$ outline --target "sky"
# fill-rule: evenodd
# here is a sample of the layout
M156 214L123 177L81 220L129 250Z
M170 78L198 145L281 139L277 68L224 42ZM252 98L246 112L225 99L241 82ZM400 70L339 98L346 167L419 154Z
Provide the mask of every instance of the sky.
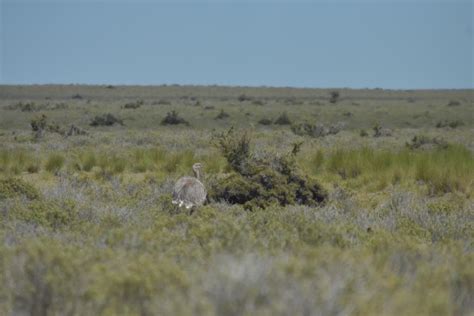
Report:
M141 85L172 84L263 86L376 88L409 89L474 88L473 79L474 68L473 1L449 0L384 0L282 1L260 0L185 1L39 0L0 0L0 84L137 84Z

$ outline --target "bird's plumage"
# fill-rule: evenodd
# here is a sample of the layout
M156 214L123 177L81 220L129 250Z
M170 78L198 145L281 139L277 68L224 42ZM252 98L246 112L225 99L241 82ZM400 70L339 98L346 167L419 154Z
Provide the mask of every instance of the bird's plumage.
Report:
M197 163L193 165L193 170L196 177L188 177L188 176L180 178L176 183L174 187L172 203L180 206L184 206L189 209L195 206L199 206L203 205L206 199L207 192L203 183L199 180L200 176L200 172L201 164Z

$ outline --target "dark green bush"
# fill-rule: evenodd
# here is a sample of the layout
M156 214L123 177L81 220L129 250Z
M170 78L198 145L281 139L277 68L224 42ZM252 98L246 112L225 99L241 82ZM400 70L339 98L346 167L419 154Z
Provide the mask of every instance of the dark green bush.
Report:
M393 133L391 129L385 128L381 126L381 125L377 123L373 128L374 134L373 136L376 137L387 137L392 136Z
M46 115L42 114L41 116L34 118L30 121L30 125L34 134L35 138L37 139L41 138L44 134L46 130L48 125L47 123L47 119Z
M57 133L62 135L64 134L64 130L56 123L52 123L48 122L48 118L45 114L42 114L42 115L34 118L30 121L30 125L33 131L37 137L41 136L46 132L50 132Z
M85 130L79 127L72 124L69 129L67 133L66 132L66 136L86 135L88 135L88 132Z
M252 98L244 94L240 94L242 95L239 95L238 100L239 102L250 101L252 100Z
M137 101L128 103L127 102L124 106L125 109L136 109L141 107L144 103L144 101L142 100L137 100Z
M458 101L456 100L452 100L446 105L451 107L454 106L459 106L462 104Z
M229 117L230 115L222 109L221 110L217 116L215 118L216 120L221 119L225 119Z
M95 126L93 127L102 126L111 126L115 124L124 125L123 121L112 114L111 113L107 113L105 114L99 115L94 117L92 121L90 122L90 126Z
M448 127L453 128L453 129L464 125L464 122L460 120L455 120L451 121L445 120L443 121L438 121L436 125L436 128L443 128Z
M256 100L252 101L253 106L254 105L261 106L265 105L265 102L262 100Z
M24 197L30 200L40 199L40 193L35 187L19 178L10 178L6 179L0 179L0 200L8 198Z
M76 94L71 97L73 99L82 100L83 98L83 96L79 94Z
M284 112L275 120L274 124L281 125L290 125L291 123L291 121L287 113L285 112Z
M337 103L339 99L340 95L341 94L337 91L331 91L330 93L330 97L329 102L333 104Z
M267 126L272 124L273 123L272 120L271 120L267 118L263 118L259 120L258 123L258 124L262 125L266 125Z
M295 145L292 152L280 157L271 156L262 158L257 158L250 153L250 138L246 133L236 134L231 128L227 133L223 133L216 136L217 144L233 171L225 177L216 180L209 189L209 196L210 200L223 201L232 204L242 204L246 209L265 208L271 205L290 205L294 204L317 205L325 201L327 194L317 182L305 176L297 169L294 157L299 150L300 143Z
M176 125L180 124L189 125L189 122L187 121L183 118L181 118L175 110L172 111L167 113L166 117L161 121L161 125Z

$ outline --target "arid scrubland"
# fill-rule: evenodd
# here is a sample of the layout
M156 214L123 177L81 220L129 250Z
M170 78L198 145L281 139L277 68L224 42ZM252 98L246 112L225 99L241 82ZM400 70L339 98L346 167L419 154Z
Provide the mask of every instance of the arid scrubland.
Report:
M198 87L178 86L143 87L73 86L0 86L0 315L472 315L474 308L474 91L393 91L379 90ZM189 175L194 162L203 163L203 181L209 192L209 202L191 215L171 204L172 187L178 177Z

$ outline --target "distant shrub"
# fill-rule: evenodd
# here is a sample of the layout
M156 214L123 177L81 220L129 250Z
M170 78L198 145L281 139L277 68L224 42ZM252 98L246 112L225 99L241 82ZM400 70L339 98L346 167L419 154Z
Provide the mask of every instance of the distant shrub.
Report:
M225 119L229 117L230 115L222 109L221 110L217 116L214 118L217 120L221 119Z
M67 133L66 132L66 136L71 137L69 136L87 135L88 135L88 132L85 130L72 124L69 129Z
M107 85L106 88L109 89L115 89L115 86L111 85Z
M7 106L6 109L9 110L18 110L22 112L34 112L50 110L58 110L67 109L68 107L69 106L65 103L61 103L51 104L50 103L44 104L37 104L33 102L28 102L26 103L20 102L15 104Z
M30 200L40 199L40 193L35 187L19 178L8 178L6 179L0 179L0 200L9 198L24 197Z
M333 104L337 103L338 102L340 97L340 93L337 91L331 91L330 94L329 102Z
M51 107L49 108L52 110L62 110L67 109L69 108L68 104L61 102L62 103L57 103L55 104Z
M90 126L96 127L99 126L112 126L115 124L124 125L123 121L112 114L110 113L105 113L107 114L98 115L94 117L90 123Z
M206 106L205 105L204 110L213 110L216 108L213 106Z
M35 136L35 138L41 138L44 134L46 130L47 126L47 119L46 115L42 114L41 116L34 118L30 121L30 125Z
M346 117L352 117L353 115L353 113L351 112L344 112L342 115Z
M462 103L456 100L452 100L446 105L450 107L455 106L460 106L461 104Z
M82 100L83 98L84 97L79 94L76 94L71 97L73 99Z
M275 120L274 124L281 125L290 125L291 123L291 121L287 113L285 112L284 112Z
M167 113L166 117L161 121L161 125L176 125L180 124L189 125L189 122L187 121L183 118L181 118L175 110L172 111Z
M262 100L253 100L252 103L254 105L261 106L265 105L265 102Z
M460 120L448 121L449 120L444 120L442 121L438 121L436 125L436 128L442 128L449 127L454 129L456 128L464 125L464 122Z
M298 124L292 125L291 129L296 135L305 136L309 136L317 138L318 137L323 137L329 135L334 135L340 132L344 128L344 124L339 122L331 125L327 127L321 124L302 123Z
M171 105L172 103L168 100L164 99L160 99L157 103L159 105Z
M411 149L424 149L443 148L447 148L448 144L443 140L439 138L435 137L436 138L431 138L424 135L417 135L412 138L412 139L410 143L406 142L406 146Z
M263 125L270 125L274 122L270 119L266 118L263 118L259 120L258 123L258 124Z
M57 174L61 169L64 165L65 159L62 155L58 154L51 154L48 158L45 165L45 170L54 174Z
M367 137L369 135L367 131L365 129L361 129L359 133L360 136L363 137Z
M136 109L141 107L144 103L144 101L142 100L137 100L137 101L128 103L127 102L124 106L125 109Z
M15 104L7 106L6 109L11 110L19 110L22 112L31 112L38 111L41 109L33 102L28 102L26 103L20 102Z
M385 128L384 128L379 124L378 123L373 127L374 135L372 136L377 137L387 137L392 136L393 133L391 129Z
M252 98L244 94L240 94L242 95L239 95L238 100L239 102L250 101L252 100Z
M49 123L46 115L42 114L42 115L34 118L30 121L30 125L32 130L34 134L35 139L39 139L43 137L45 133L46 132L50 132L57 133L61 135L64 135L64 130L57 124L53 122L54 123Z

